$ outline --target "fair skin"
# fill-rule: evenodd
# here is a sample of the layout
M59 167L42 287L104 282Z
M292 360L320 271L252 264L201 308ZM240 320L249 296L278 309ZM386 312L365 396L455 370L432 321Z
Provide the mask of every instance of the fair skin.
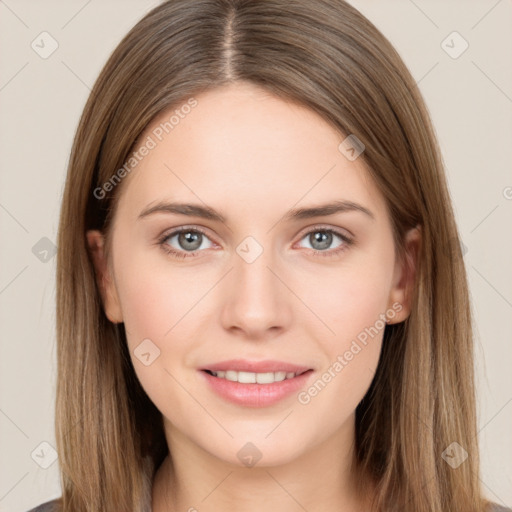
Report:
M350 162L337 148L344 138L314 112L247 84L238 84L197 95L198 105L125 177L113 225L110 263L102 251L102 233L89 230L87 237L98 273L106 316L113 322L124 322L131 357L139 382L164 417L165 434L172 458L167 458L154 477L152 512L241 510L251 512L266 510L345 512L364 510L367 505L355 492L355 476L351 470L355 433L355 408L368 389L378 364L384 328L378 320L392 311L389 324L403 321L409 315L414 266L405 266L395 253L391 225L384 198L371 180L361 158ZM209 388L200 369L211 363L237 358L253 360L276 359L312 368L303 390L307 391L367 327L379 328L324 388L307 403L300 403L297 392L268 407L242 406L228 402ZM224 221L162 211L138 218L142 211L162 201L207 205L224 216ZM316 206L334 201L350 201L367 209L369 213L355 209L309 218L284 219L290 209ZM166 253L157 240L181 226L201 228L205 233L193 249L175 234L166 238L163 245L189 256L181 258ZM264 251L250 264L240 256L236 247L250 235ZM146 367L133 352L147 338L160 350L160 356ZM256 446L262 458L250 468L236 454L249 442ZM405 243L413 262L419 242L419 231L410 230ZM316 240L330 228L353 240L351 245L334 233L327 246ZM170 114L166 112L147 128L142 140Z

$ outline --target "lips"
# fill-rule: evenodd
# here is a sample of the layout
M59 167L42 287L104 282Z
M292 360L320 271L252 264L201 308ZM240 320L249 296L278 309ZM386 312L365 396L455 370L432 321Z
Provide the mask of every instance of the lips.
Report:
M312 369L308 366L298 365L286 362L274 360L256 361L252 361L240 359L229 360L210 364L201 369L205 371L215 372L222 371L250 372L251 373L273 373L280 372L300 374Z
M306 366L294 364L282 361L271 360L261 361L251 361L239 359L234 359L207 365L198 372L212 391L223 399L240 406L253 407L267 407L273 405L297 392L307 384L313 376L314 370Z
M309 370L304 372L294 377L279 381L260 383L262 382L250 383L234 381L213 375L209 370L197 371L212 392L223 399L231 403L239 406L252 407L268 407L288 398L303 389L314 376L314 370ZM267 373L258 373L265 381Z

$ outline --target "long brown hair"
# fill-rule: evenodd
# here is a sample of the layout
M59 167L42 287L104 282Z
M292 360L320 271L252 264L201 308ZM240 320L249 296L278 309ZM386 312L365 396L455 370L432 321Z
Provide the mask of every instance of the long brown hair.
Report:
M162 111L181 104L204 91L236 81L249 81L284 99L311 108L343 135L353 134L366 146L362 157L388 204L399 255L403 253L403 233L419 224L423 238L417 264L413 309L407 321L386 327L380 363L370 389L356 410L356 457L353 468L376 483L375 510L405 512L450 511L483 512L487 503L481 495L475 409L472 328L465 270L440 153L428 112L414 79L391 44L364 16L343 0L170 0L154 8L127 34L109 58L91 92L74 138L60 217L57 263L57 334L58 374L55 427L61 474L63 512L150 511L152 476L167 453L161 415L139 384L128 353L123 324L113 324L106 318L85 234L88 229L99 229L108 235L112 216L123 184L96 193L123 166L145 128ZM455 440L468 454L468 458L455 469L441 455Z

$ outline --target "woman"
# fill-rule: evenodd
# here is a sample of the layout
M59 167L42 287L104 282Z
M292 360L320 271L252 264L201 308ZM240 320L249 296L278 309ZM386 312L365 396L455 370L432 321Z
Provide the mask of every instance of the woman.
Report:
M467 283L442 161L426 107L411 75L392 46L368 20L343 0L173 0L156 7L129 32L106 64L85 107L73 144L60 219L57 280L58 364L56 427L63 496L38 510L89 511L261 510L384 511L504 511L484 498L480 484L473 375L472 334Z

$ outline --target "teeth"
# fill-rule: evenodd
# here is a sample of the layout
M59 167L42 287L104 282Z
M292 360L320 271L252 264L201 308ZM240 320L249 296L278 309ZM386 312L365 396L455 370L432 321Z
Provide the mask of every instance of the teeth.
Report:
M282 371L278 372L258 373L239 371L241 372L229 370L227 371L210 372L217 377L232 381L236 381L240 383L250 383L269 384L287 379L295 378L296 374L292 372L286 372Z

